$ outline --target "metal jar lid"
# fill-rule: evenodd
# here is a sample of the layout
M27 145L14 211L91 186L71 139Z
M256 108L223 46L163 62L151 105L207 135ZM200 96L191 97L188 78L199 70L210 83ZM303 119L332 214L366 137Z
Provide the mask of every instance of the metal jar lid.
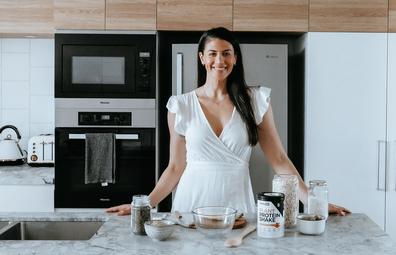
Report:
M322 180L311 180L313 181L309 181L309 185L326 186L327 185L326 181Z

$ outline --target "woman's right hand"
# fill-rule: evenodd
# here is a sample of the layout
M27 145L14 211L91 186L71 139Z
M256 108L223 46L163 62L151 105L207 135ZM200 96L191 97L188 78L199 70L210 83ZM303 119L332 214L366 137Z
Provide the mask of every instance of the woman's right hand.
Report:
M123 215L127 215L131 214L131 204L125 204L121 205L109 208L104 211L105 213L116 212L117 212L118 217L119 216Z

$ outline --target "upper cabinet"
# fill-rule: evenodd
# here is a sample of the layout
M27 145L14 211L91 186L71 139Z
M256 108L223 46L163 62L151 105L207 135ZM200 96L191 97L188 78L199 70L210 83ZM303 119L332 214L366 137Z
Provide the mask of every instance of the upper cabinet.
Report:
M106 18L105 25L106 29L113 30L156 30L156 0L106 0Z
M157 30L179 30L196 31L207 30L216 27L224 27L232 31L232 18L233 0L215 0L217 1L209 0L192 1L180 0L157 0Z
M282 1L264 0L234 0L234 18L233 31L279 31L304 32L308 31L308 20L309 0L286 0Z
M54 0L54 17L55 29L105 29L105 0Z
M367 0L363 1L357 0L310 0L309 17L309 31L318 32L388 32L388 0ZM395 2L395 0L390 0L389 2Z
M53 35L54 29L54 14L53 16L54 5L53 0L17 0L19 1L11 0L2 0L0 4L0 34L24 34L28 35L45 34Z
M388 32L396 32L396 0L389 0L389 28Z

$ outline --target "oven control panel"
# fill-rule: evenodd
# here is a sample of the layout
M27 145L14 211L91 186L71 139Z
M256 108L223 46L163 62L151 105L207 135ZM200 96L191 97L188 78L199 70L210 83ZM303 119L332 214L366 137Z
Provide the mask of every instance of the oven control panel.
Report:
M78 115L78 125L93 125L114 126L131 126L132 124L132 113L130 112L79 112Z

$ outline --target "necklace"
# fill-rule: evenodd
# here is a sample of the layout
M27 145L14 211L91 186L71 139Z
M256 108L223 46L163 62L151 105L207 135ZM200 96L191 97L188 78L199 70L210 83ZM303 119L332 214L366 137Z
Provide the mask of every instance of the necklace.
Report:
M207 98L214 103L216 103L218 105L225 100L228 96L228 94L221 100L217 102L208 97L208 95L207 95L205 90L205 86L203 86L204 93Z

